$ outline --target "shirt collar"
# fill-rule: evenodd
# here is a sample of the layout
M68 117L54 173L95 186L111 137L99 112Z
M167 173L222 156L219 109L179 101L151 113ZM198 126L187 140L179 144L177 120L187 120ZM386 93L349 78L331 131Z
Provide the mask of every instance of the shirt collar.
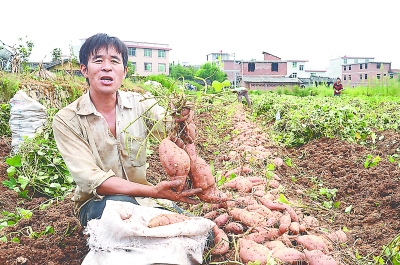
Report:
M98 113L93 103L90 98L89 91L82 96L82 97L77 107L77 114L80 115L87 115L94 114ZM117 91L117 105L120 110L121 110L125 107L126 108L133 108L133 104L128 99L125 94L126 92L121 91Z

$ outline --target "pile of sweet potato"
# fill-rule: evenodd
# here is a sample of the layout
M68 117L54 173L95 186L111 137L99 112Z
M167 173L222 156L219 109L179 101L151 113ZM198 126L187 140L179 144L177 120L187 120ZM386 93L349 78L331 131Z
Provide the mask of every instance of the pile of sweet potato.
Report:
M173 115L176 120L176 125L168 137L162 140L159 146L160 159L163 167L171 180L180 179L182 184L178 187L177 192L181 192L186 184L186 178L189 177L191 182L191 188L201 188L202 192L198 196L202 201L214 203L224 201L228 198L228 195L223 193L217 189L216 183L210 167L196 152L195 140L196 136L196 127L193 121L194 116L194 112L187 108L182 108L180 112Z

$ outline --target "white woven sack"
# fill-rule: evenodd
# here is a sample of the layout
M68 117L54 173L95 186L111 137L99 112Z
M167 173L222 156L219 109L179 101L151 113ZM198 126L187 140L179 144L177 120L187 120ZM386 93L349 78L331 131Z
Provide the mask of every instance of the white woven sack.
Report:
M168 264L190 265L193 264L202 264L202 257L207 237L209 232L216 223L201 217L193 217L186 221L179 223L170 225L151 228L147 227L150 220L157 215L171 212L155 208L136 205L128 202L112 201L107 201L106 206L101 219L96 219L89 221L85 232L89 234L88 243L90 251L83 261L82 265L105 265L118 264L131 265Z

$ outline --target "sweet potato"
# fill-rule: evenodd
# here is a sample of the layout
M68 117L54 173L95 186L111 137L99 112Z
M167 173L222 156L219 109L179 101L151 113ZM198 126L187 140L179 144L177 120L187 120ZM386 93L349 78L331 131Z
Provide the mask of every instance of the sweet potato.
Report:
M269 241L263 244L267 247L272 250L282 249L283 248L287 248L283 242L282 241L274 240L273 241Z
M334 260L334 258L328 255L325 255L322 251L318 250L314 250L308 251L309 250L304 250L305 255L307 262L308 260L309 265L335 265L339 264Z
M321 236L313 235L301 235L303 236L298 236L296 240L299 244L303 245L307 250L320 250L324 252L324 253L328 253L329 250L327 245L324 240Z
M260 214L266 218L268 218L272 216L272 211L268 208L263 205L257 204L251 204L246 207L246 211L247 210L251 212L256 212Z
M334 242L342 243L346 243L347 241L347 235L341 230L337 230L337 231L330 233L327 235L329 239L333 241Z
M289 231L294 235L295 235L299 234L300 230L300 226L298 222L291 222L290 226L289 227Z
M306 227L311 228L317 227L319 226L319 222L315 217L309 216L307 216L303 218L303 221L306 225Z
M239 175L249 173L253 172L252 171L252 169L248 167L242 166L244 167L239 167L229 171L225 172L222 173L222 175L226 177L230 177L232 174Z
M289 215L287 214L285 215L283 215L279 220L279 234L281 235L285 233L289 230L289 226L291 225L291 219Z
M272 252L272 257L273 257L280 260L281 261L287 263L295 264L299 261L304 261L306 260L305 255L301 252L295 249L291 248L281 248L274 250Z
M265 229L265 230L247 235L243 238L250 240L251 240L257 243L263 243L263 242L272 240L276 239L279 235L279 230L275 228L271 228L269 229Z
M250 212L246 210L237 208L233 208L233 209L228 210L229 214L233 217L234 220L239 221L245 225L249 227L253 227L262 226L265 222L265 217L255 212Z
M275 180L270 180L269 183L269 187L274 188L278 188L280 185L279 181Z
M243 227L240 223L232 222L230 223L229 223L225 226L224 230L228 233L232 233L237 235L238 234L242 234L244 232L244 228Z
M268 261L271 252L267 247L257 243L251 240L247 240L242 238L243 239L239 239L239 255L243 263L246 264L249 262L260 261L260 265L265 265Z
M243 196L235 199L235 204L236 206L245 207L251 205L258 205L258 202L253 198L255 197L249 196Z
M217 255L222 255L226 254L229 250L229 240L226 234L222 229L218 228L218 226L214 226L213 228L214 236L214 245L215 245L211 252L212 254Z
M221 227L225 225L226 225L229 220L230 217L229 216L227 213L224 213L220 215L214 219L215 224L219 227Z
M189 217L184 215L178 214L162 214L152 218L149 222L148 227L152 228L155 227L168 225L185 221L191 218Z
M183 189L186 182L186 179L190 170L190 159L186 152L177 146L177 145L167 138L166 138L161 141L159 146L159 150L161 163L167 174L171 180L177 180L177 179L181 181L181 185L177 188L177 192L181 192Z
M253 186L253 182L241 176L238 176L233 179L223 184L223 187L235 190L246 193L251 192Z
M286 210L289 214L292 222L299 222L299 220L297 214L292 207L289 206L289 205L278 202L274 202L270 200L268 200L263 197L264 198L260 198L260 202L268 208L272 210L277 210L282 211Z

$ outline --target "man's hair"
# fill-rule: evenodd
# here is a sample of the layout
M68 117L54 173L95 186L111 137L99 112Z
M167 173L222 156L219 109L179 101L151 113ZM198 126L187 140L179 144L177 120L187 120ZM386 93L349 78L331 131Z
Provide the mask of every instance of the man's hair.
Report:
M336 79L341 81L341 78L337 77L338 78Z
M90 37L85 41L80 50L79 55L80 64L84 64L87 68L89 57L92 55L96 54L100 49L105 48L107 52L109 48L113 48L122 55L123 63L124 67L127 67L128 58L127 47L121 40L116 37L112 37L106 34L102 33L98 33Z

